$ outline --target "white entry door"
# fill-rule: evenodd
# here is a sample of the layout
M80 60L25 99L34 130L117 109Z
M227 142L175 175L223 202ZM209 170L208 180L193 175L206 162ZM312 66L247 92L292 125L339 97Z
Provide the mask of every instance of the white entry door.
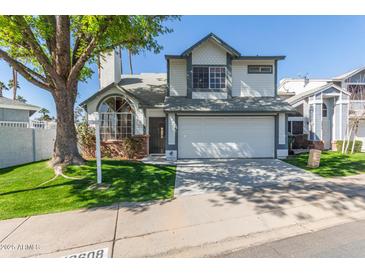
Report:
M233 117L226 117L221 116L217 117L179 117L178 122L178 157L181 158L273 158L275 146L275 121L273 116L269 116L261 117L257 116Z

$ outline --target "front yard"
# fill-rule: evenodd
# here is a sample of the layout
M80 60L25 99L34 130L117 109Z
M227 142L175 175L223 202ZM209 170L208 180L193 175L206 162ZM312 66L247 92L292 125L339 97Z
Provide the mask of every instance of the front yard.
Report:
M305 153L291 156L284 161L288 163L310 171L314 173L323 177L333 177L354 175L358 174L365 173L365 153L343 154L338 152L328 151L323 151L321 155L320 164L319 168L308 168L307 165L308 157L308 153Z
M173 197L176 166L159 166L137 162L123 161L103 160L103 182L111 184L109 188L105 190L90 188L96 181L96 161L89 161L83 166L72 166L67 169L65 174L70 177L83 179L70 179L59 177L52 181L46 182L54 177L54 172L48 165L46 161L38 162L4 169L0 169L0 219L4 219L71 210L76 209L108 205L119 202L130 201L142 201L168 199Z

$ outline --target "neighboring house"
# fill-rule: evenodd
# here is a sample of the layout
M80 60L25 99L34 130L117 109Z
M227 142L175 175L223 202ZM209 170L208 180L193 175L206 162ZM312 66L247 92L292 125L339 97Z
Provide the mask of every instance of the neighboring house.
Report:
M36 112L41 109L40 107L14 100L4 97L0 97L0 121L13 122L29 122L29 118Z
M86 109L90 120L97 111L101 121L101 137L103 141L121 140L129 135L149 135L148 153L166 153L167 159L208 158L273 158L286 157L288 154L287 115L296 111L289 104L277 96L277 62L286 58L282 56L245 56L213 34L209 34L179 55L166 55L167 74L121 75L121 61L118 51L113 51L102 58L100 76L101 90L80 104Z
M288 124L289 134L296 136L300 139L305 139L311 142L323 142L325 149L330 149L336 140L342 140L346 138L351 120L357 115L361 115L365 110L365 68L359 68L339 76L327 79L287 78L280 80L279 95L292 105L302 116L297 116L291 115L288 119ZM360 121L357 139L361 140L363 144L362 150L365 151L365 119Z
M32 115L41 109L40 107L3 97L0 97L0 168L8 167L51 158L56 134L56 128L54 123L49 123L41 121L34 121L30 119Z

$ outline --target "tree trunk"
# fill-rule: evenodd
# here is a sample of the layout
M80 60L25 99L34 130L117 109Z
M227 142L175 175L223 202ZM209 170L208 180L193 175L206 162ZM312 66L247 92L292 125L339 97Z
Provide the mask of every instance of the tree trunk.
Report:
M128 50L129 57L129 61L130 71L131 75L133 75L133 70L132 59L132 55L131 50Z
M17 79L17 72L13 67L12 71L13 77L13 100L16 100L17 98L17 84L18 86Z
M54 98L56 106L57 116L57 123L56 140L55 140L53 156L51 162L52 166L64 166L72 164L76 164L78 165L84 163L84 159L80 155L78 150L77 141L77 134L75 126L74 117L74 106L75 100L73 99L71 94L75 93L71 91L55 91Z

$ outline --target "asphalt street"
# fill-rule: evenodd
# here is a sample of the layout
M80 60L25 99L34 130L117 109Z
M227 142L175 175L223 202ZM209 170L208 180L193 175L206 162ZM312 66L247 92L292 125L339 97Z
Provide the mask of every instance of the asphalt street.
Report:
M268 243L261 245L239 250L219 256L217 257L246 258L277 258L283 257L306 258L365 258L365 221L359 221L355 222L349 223L322 230Z

